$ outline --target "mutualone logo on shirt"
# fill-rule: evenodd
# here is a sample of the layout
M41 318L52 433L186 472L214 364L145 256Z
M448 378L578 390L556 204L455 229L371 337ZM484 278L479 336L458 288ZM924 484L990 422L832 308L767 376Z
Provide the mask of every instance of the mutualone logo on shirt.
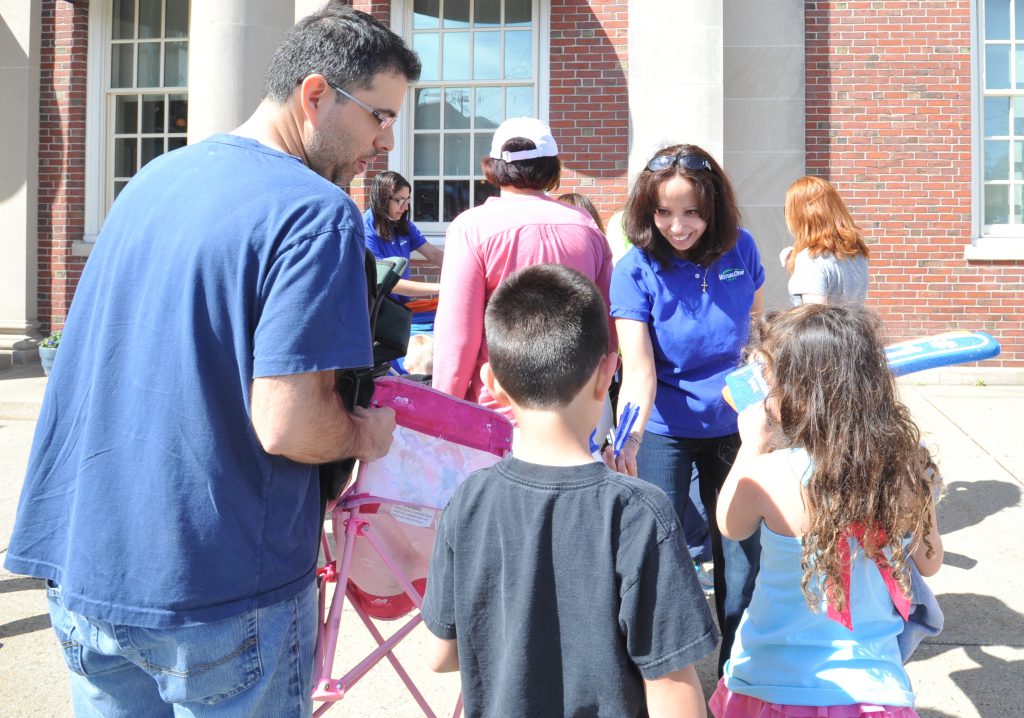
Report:
M739 268L728 268L719 273L719 279L726 282L730 282L746 274L745 269Z

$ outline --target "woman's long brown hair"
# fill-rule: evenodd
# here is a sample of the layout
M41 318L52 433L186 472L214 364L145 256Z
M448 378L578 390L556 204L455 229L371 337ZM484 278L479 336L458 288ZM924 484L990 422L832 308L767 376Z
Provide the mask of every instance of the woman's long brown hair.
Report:
M793 182L787 190L784 209L787 225L795 240L793 249L786 262L787 270L793 271L797 255L805 248L813 258L828 251L838 259L869 255L861 229L852 218L843 200L833 185L826 180L813 176L804 176Z
M841 611L847 599L842 590L843 563L839 547L853 525L865 527L864 550L868 557L886 556L894 576L909 596L910 590L903 540L910 535L912 547L924 539L928 556L934 551L925 538L931 529L935 467L906 406L899 400L894 378L889 369L881 340L880 321L872 311L862 307L809 304L755 322L755 338L750 348L763 358L771 387L767 404L783 445L804 448L812 460L812 474L803 494L810 525L803 537L802 590L811 608L818 609L822 590L826 590L828 603Z

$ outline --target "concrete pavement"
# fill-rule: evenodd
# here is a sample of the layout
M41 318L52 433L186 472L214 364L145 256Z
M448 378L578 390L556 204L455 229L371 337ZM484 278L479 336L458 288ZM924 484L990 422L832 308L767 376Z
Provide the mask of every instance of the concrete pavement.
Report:
M930 582L946 615L945 631L939 636L925 641L908 665L922 718L1001 718L1024 714L1024 566L1022 486L1024 482L1024 446L1020 430L1024 409L1024 386L927 385L915 383L913 374L901 383L901 393L937 456L948 489L938 511L946 551L945 566ZM50 627L41 583L0 570L0 716L71 716L65 669ZM0 372L0 556L6 550L45 380L37 365ZM328 715L404 717L422 715L393 670L382 664L372 670ZM422 668L422 626L399 646L398 655L440 715L450 714L458 692L457 675L435 676ZM344 616L337 665L347 669L375 645L351 611ZM710 658L698 666L707 694L714 688L714 667ZM384 624L381 629L388 636L392 627Z

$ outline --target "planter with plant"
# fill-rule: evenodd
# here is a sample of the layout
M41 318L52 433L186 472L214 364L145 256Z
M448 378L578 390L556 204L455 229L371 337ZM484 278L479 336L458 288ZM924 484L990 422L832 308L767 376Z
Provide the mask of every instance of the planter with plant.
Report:
M45 374L48 376L52 367L61 338L62 331L54 331L39 344L39 352L41 364Z

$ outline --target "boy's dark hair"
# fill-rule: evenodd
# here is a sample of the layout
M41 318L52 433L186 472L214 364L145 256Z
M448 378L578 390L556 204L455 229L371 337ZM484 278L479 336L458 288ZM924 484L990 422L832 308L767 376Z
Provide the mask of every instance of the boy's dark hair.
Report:
M540 157L509 162L488 156L481 158L481 167L484 175L488 182L497 187L511 186L520 189L528 189L550 191L557 189L560 183L561 163L558 157ZM503 143L501 150L505 152L514 152L537 149L536 145L533 141L523 138L515 137Z
M388 214L390 198L397 192L406 188L411 189L411 185L403 176L396 172L388 170L378 173L373 179L368 194L370 208L378 235L382 241L389 242L396 236L403 236L409 234L409 214L408 205L399 220L391 220Z
M421 64L416 54L408 48L402 39L370 15L337 1L329 3L319 11L299 20L288 32L276 50L266 73L265 84L265 97L280 104L285 102L308 75L321 74L330 83L348 91L355 89L370 89L375 75L382 72L396 72L413 82L420 77Z
M628 198L623 223L627 238L635 246L645 251L663 267L669 266L675 253L668 241L660 232L654 222L654 214L659 204L659 190L662 184L677 176L684 178L692 184L699 204L698 213L708 225L696 245L687 251L686 259L702 267L707 267L735 246L738 239L740 215L729 179L714 158L703 149L695 145L681 144L660 149L653 157L666 156L693 155L706 161L710 169L689 169L678 164L656 171L645 168L637 178Z
M507 277L490 298L485 315L485 331L490 364L495 377L516 405L530 409L553 409L567 406L591 378L602 357L609 351L608 309L596 285L581 273L561 265L541 264L516 271Z

